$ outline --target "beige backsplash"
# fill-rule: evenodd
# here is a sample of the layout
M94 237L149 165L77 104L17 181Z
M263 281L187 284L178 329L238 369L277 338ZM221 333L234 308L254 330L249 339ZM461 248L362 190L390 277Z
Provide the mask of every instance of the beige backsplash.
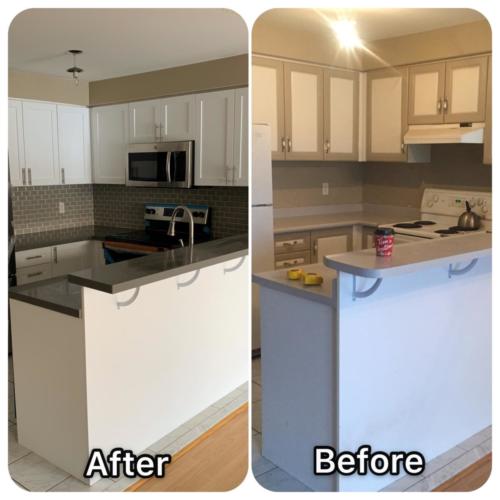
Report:
M364 203L419 208L424 187L429 187L485 191L491 191L491 166L482 165L482 145L436 145L432 146L431 164L385 163L329 163L303 162L273 162L273 188L275 208L306 207L355 203ZM321 182L329 182L330 192L328 196L322 196L321 191Z

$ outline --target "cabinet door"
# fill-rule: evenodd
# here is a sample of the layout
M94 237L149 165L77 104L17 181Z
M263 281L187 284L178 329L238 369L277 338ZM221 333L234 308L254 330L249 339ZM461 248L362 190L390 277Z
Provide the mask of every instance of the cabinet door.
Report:
M484 136L483 163L490 165L492 164L492 95L492 58L490 55L488 58L488 76L487 85L486 108L486 114Z
M348 252L352 250L352 240L353 230L351 225L346 227L335 228L315 231L311 232L311 241L312 252L311 263L323 263L323 257L331 254Z
M358 74L354 72L335 70L324 70L324 122L325 150L324 159L329 160L358 160L359 94L359 79Z
M162 99L152 100L130 103L129 104L129 143L146 143L159 142L161 138L163 125L161 123L161 109Z
M89 113L88 108L84 107L57 105L58 133L59 157L59 161L61 172L61 184L78 184L91 183L90 152L90 136Z
M248 88L243 88L235 90L235 121L234 144L234 158L233 181L233 185L238 186L248 186Z
M323 160L323 73L321 68L297 64L285 63L284 68L285 92L285 120L286 142L286 159L309 160Z
M27 185L54 185L60 183L60 177L58 155L57 110L56 104L38 102L22 101L25 154L25 162L27 173Z
M200 94L196 95L196 126L195 149L195 185L226 186L232 183L232 170L234 166L234 102L235 94L234 90Z
M98 107L91 109L91 116L92 152L93 181L97 184L125 184L125 175L127 160L128 136L128 104L115 105Z
M26 174L24 160L24 145L23 136L22 113L22 102L15 100L9 100L8 117L8 155L11 186L22 186L26 184Z
M372 71L367 74L367 161L406 161L407 155L403 142L403 137L407 127L407 68L394 68Z
M193 140L195 133L195 95L187 95L185 96L179 96L163 99L159 104L160 119L159 123L161 127L161 141L172 141Z
M483 56L468 59L446 62L445 118L445 122L449 123L468 122L485 122L487 74L487 56Z
M58 245L53 247L52 276L60 276L81 270L93 265L94 251L93 242L88 240L70 243Z
M253 123L264 123L270 125L271 131L272 159L277 160L283 160L285 156L284 106L284 95L283 64L282 62L264 58L254 57L252 71L252 95L253 115L252 119Z
M444 111L443 107L444 99L445 77L445 63L434 63L410 67L409 72L409 97L408 120L408 124L431 124L442 123L444 120Z

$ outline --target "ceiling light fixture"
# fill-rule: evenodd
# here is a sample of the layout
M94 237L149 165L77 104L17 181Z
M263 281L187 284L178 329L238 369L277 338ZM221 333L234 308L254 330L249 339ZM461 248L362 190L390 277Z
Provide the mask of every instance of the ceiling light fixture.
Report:
M331 27L335 34L339 42L343 48L350 49L362 47L363 45L356 28L356 22L354 21L344 19L331 22Z
M79 74L83 72L83 69L76 66L76 56L82 53L82 50L72 49L67 52L73 55L73 66L67 69L66 71L72 73L73 79L76 86L80 85L79 84Z

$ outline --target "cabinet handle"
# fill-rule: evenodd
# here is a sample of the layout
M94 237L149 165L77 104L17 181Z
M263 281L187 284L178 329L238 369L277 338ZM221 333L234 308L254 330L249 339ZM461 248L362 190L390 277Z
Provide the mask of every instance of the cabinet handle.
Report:
M62 184L65 184L65 169L63 168L61 168L61 172Z
M330 151L330 142L328 139L325 143L325 152L328 154Z
M437 102L437 108L438 112L441 112L442 108L442 101L440 98Z
M28 184L31 185L32 185L32 181L31 168L28 168Z
M291 140L289 137L287 141L288 147L288 152L291 152L291 147L292 145Z
M29 278L42 275L43 273L44 272L40 271L38 272L27 274L28 279Z
M405 153L406 149L406 146L403 142L401 145L401 152L404 153Z
M313 246L313 254L316 255L318 249L318 245L316 241Z
M54 263L58 264L58 256L57 247L53 247L54 261Z
M282 137L281 140L282 148L282 152L285 152L286 148L286 142L285 137Z
M24 167L22 170L22 184L25 185L26 185L26 170Z
M447 112L448 108L448 101L446 97L443 102L443 109L445 113Z
M26 257L26 260L31 260L35 259L42 258L42 255L33 255L35 256L30 256Z
M158 142L158 126L156 123L154 126L154 132L155 142Z
M159 126L159 141L162 142L162 129L163 127L161 123Z

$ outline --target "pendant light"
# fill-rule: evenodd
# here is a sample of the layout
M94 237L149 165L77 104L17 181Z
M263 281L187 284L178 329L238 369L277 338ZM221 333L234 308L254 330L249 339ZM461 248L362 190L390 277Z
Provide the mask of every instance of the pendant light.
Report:
M72 49L68 51L68 53L73 55L73 66L67 69L67 72L72 73L73 79L76 86L80 85L79 84L79 73L83 73L83 69L76 66L76 57L77 55L82 53L82 51L77 49Z

